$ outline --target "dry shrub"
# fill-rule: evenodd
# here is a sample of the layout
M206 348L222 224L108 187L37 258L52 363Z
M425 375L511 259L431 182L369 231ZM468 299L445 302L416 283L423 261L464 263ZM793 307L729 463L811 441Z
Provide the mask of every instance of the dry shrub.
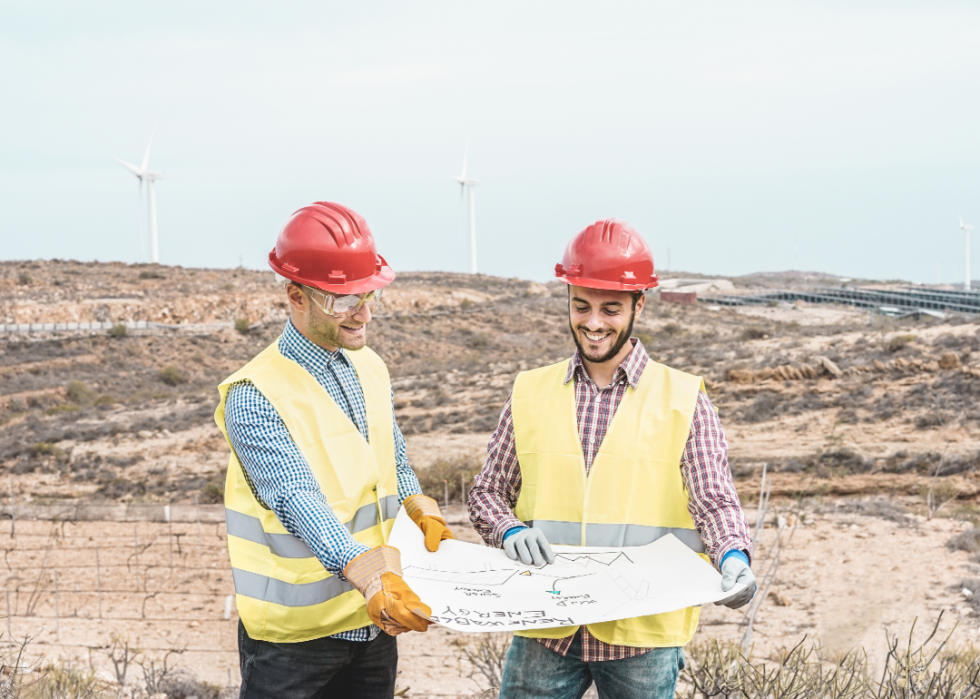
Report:
M909 344L916 340L916 336L909 334L905 334L892 337L888 342L886 348L889 353L895 353L905 348Z
M478 696L485 699L496 699L499 695L506 655L511 643L511 633L488 633L475 636L468 635L454 640L457 650L457 659L466 661L471 667L468 677L482 689Z
M777 652L769 659L757 659L734 643L711 639L686 646L687 666L682 673L678 695L690 699L722 697L730 698L787 699L821 698L850 699L980 699L980 658L975 648L955 648L948 645L952 632L941 640L935 639L942 613L930 633L920 642L914 641L915 623L906 638L888 637L888 651L883 663L869 659L863 649L832 657L822 656L818 647L804 648L805 638L794 648Z
M482 464L477 458L456 457L449 459L441 459L428 468L417 468L416 472L424 494L435 499L440 503L444 503L446 485L448 485L450 502L464 502L472 485L472 479L480 471Z
M84 382L77 380L70 380L66 387L66 396L69 402L81 405L87 405L91 403L95 400L95 396L91 389Z
M975 553L980 551L980 528L972 527L953 537L946 542L946 547L952 551L965 551L969 553ZM976 591L980 592L980 587Z
M185 373L176 367L171 365L160 370L157 375L158 380L170 386L177 386L185 383L189 380Z

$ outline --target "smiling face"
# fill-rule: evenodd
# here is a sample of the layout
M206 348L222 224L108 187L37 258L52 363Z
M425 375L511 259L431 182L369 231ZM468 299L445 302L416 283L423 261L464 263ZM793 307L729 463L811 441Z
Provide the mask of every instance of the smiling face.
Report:
M569 286L569 327L582 358L588 362L599 364L610 362L621 363L629 353L631 348L628 344L635 318L639 315L645 302L645 297L641 295L637 299L632 292L600 290L574 286Z
M366 344L366 326L373 317L370 308L364 303L354 314L337 317L325 313L313 303L307 293L296 284L288 284L287 293L291 308L291 320L299 332L316 344L331 352L341 348L348 350L359 350Z

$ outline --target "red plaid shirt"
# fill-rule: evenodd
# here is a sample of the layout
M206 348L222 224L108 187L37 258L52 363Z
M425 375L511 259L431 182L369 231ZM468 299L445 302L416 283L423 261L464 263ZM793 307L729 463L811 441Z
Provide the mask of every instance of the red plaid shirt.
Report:
M698 398L687 444L680 466L689 498L688 508L709 557L717 567L728 550L751 550L751 538L727 462L727 441L716 411L703 391ZM507 399L496 430L488 444L488 457L481 473L477 476L468 503L470 520L489 546L501 547L503 534L510 528L522 525L513 512L521 490L522 478L515 445L511 398ZM590 469L613 416L628 388L635 389L650 358L641 343L633 338L634 349L618 368L610 385L601 390L588 375L577 352L571 359L565 383L574 379L577 422L586 471ZM620 659L640 655L651 649L609 645L595 638L582 626L582 661L589 662ZM571 636L563 639L538 639L547 647L565 656L575 637Z

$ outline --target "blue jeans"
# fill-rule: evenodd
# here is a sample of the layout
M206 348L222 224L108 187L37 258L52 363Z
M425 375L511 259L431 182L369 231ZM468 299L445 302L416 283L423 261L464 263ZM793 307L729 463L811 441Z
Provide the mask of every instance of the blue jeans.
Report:
M500 699L581 699L594 680L600 699L669 699L674 697L677 678L684 665L683 650L679 647L657 648L637 657L597 662L585 662L581 660L581 635L577 635L565 657L543 646L535 639L515 636L507 654L500 691Z

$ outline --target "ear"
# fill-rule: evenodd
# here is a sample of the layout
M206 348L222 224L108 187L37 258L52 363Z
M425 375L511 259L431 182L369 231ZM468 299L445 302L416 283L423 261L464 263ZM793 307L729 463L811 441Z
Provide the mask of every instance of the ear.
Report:
M293 310L302 313L308 313L310 303L309 299L299 286L295 284L290 284L286 286L286 292L289 303Z
M635 310L634 317L639 317L643 308L645 304L646 296L645 294L641 294L638 299Z

